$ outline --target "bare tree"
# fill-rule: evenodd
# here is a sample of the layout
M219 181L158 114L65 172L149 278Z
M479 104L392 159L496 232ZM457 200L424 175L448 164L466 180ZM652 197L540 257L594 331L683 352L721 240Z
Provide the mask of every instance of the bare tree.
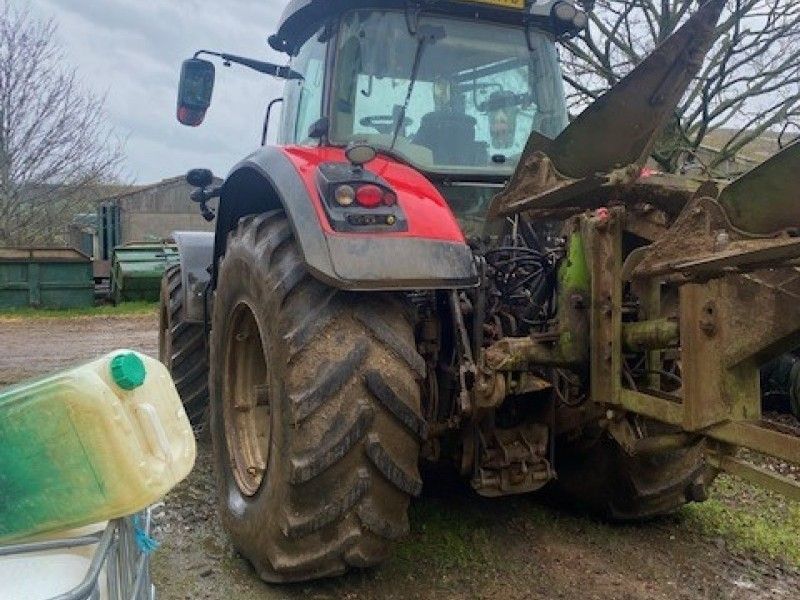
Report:
M66 222L97 185L109 183L117 177L122 158L121 145L107 124L104 111L104 100L89 93L80 85L75 70L65 66L63 52L56 40L56 28L53 22L37 20L27 9L14 8L8 0L0 0L0 245L48 244L57 243L56 236L64 231Z
M696 154L710 132L724 128L732 130L719 151L707 166L713 169L733 158L746 146L768 132L781 130L785 123L800 115L800 3L796 0L729 0L716 31L716 42L692 88L677 110L674 119L655 151L654 157L665 171L676 172L685 156ZM569 51L564 58L567 81L571 88L570 98L575 109L584 105L616 83L680 25L703 0L589 0L595 7L588 27L579 38L564 43Z

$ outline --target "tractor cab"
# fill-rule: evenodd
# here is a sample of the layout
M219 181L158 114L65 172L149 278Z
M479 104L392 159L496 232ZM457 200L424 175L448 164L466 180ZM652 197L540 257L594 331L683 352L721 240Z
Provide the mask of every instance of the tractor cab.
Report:
M554 139L568 123L561 72L555 42L558 37L576 34L586 23L586 15L568 2L500 0L411 3L392 0L367 2L352 0L319 2L306 0L289 5L277 34L270 38L271 47L291 55L291 69L304 77L287 81L279 143L284 144L345 146L361 141L425 174L440 189L468 234L480 231L490 201L514 171L532 131Z
M517 0L406 2L402 0L294 0L287 8L276 33L268 40L273 49L290 55L289 67L283 70L286 82L278 141L280 145L345 147L353 143L367 143L379 152L414 168L434 182L459 216L469 213L484 216L490 199L513 173L532 131L554 138L568 125L562 78L555 43L558 37L573 35L586 25L586 15L570 2Z
M427 173L459 177L483 178L510 177L532 130L554 138L568 124L562 82L553 31L533 26L526 10L519 8L485 10L479 17L450 10L451 3L433 3L430 10L411 10L390 2L376 3L381 8L358 8L357 2L339 2L341 11L322 21L308 39L281 46L279 36L271 39L276 46L296 48L291 65L303 78L287 82L281 142L287 144L317 144L321 136L330 145L345 146L355 141L365 142Z

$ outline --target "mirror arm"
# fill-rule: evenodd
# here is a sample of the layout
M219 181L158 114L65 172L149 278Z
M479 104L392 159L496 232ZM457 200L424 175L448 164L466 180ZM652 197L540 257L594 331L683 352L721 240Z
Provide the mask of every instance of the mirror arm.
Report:
M225 66L230 66L231 63L242 65L261 73L283 79L292 80L301 80L304 76L288 67L276 65L272 63L225 53L216 52L207 50L199 50L194 55L195 59L202 55L215 56L221 58L224 62Z
M192 201L199 204L201 214L205 220L209 222L213 220L216 216L213 210L207 206L207 202L215 197L219 197L222 191L222 185L217 185L209 189L203 188L199 188L191 192L190 197Z

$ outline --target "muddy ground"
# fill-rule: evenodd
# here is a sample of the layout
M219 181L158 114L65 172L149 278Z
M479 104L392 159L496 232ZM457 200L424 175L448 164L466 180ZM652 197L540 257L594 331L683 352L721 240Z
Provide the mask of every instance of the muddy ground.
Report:
M32 319L0 318L0 386L16 382L22 379L52 372L119 348L132 349L157 357L158 347L157 317L153 314L121 317L78 317L71 319L38 318Z
M800 599L800 506L724 477L720 479L712 501L688 507L674 516L641 526L611 526L565 511L536 496L484 501L447 476L427 481L424 496L412 506L412 534L399 545L393 559L382 568L324 582L280 587L264 585L231 547L215 516L213 476L208 466L209 448L201 443L197 466L191 477L167 497L158 531L163 544L152 560L159 597L166 600L316 598L470 598L655 599ZM60 368L122 345L156 355L157 327L155 315L125 318L115 317L12 321L0 319L0 385Z

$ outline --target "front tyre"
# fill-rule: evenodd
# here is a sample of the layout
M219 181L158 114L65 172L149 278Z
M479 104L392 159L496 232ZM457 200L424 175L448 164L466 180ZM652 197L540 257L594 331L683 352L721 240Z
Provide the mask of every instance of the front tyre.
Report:
M162 279L160 296L159 359L168 369L172 377L190 422L197 433L203 431L207 422L208 398L208 362L204 324L187 321L184 308L181 267L179 264L167 268Z
M401 297L390 294L362 294L342 292L321 284L308 274L285 216L279 211L243 219L229 237L224 259L220 264L211 335L211 427L222 520L238 550L249 559L263 579L270 582L300 581L341 574L351 567L370 567L388 558L391 541L408 532L408 500L422 491L417 463L420 443L427 429L420 415L419 382L426 366L416 350L412 328Z

